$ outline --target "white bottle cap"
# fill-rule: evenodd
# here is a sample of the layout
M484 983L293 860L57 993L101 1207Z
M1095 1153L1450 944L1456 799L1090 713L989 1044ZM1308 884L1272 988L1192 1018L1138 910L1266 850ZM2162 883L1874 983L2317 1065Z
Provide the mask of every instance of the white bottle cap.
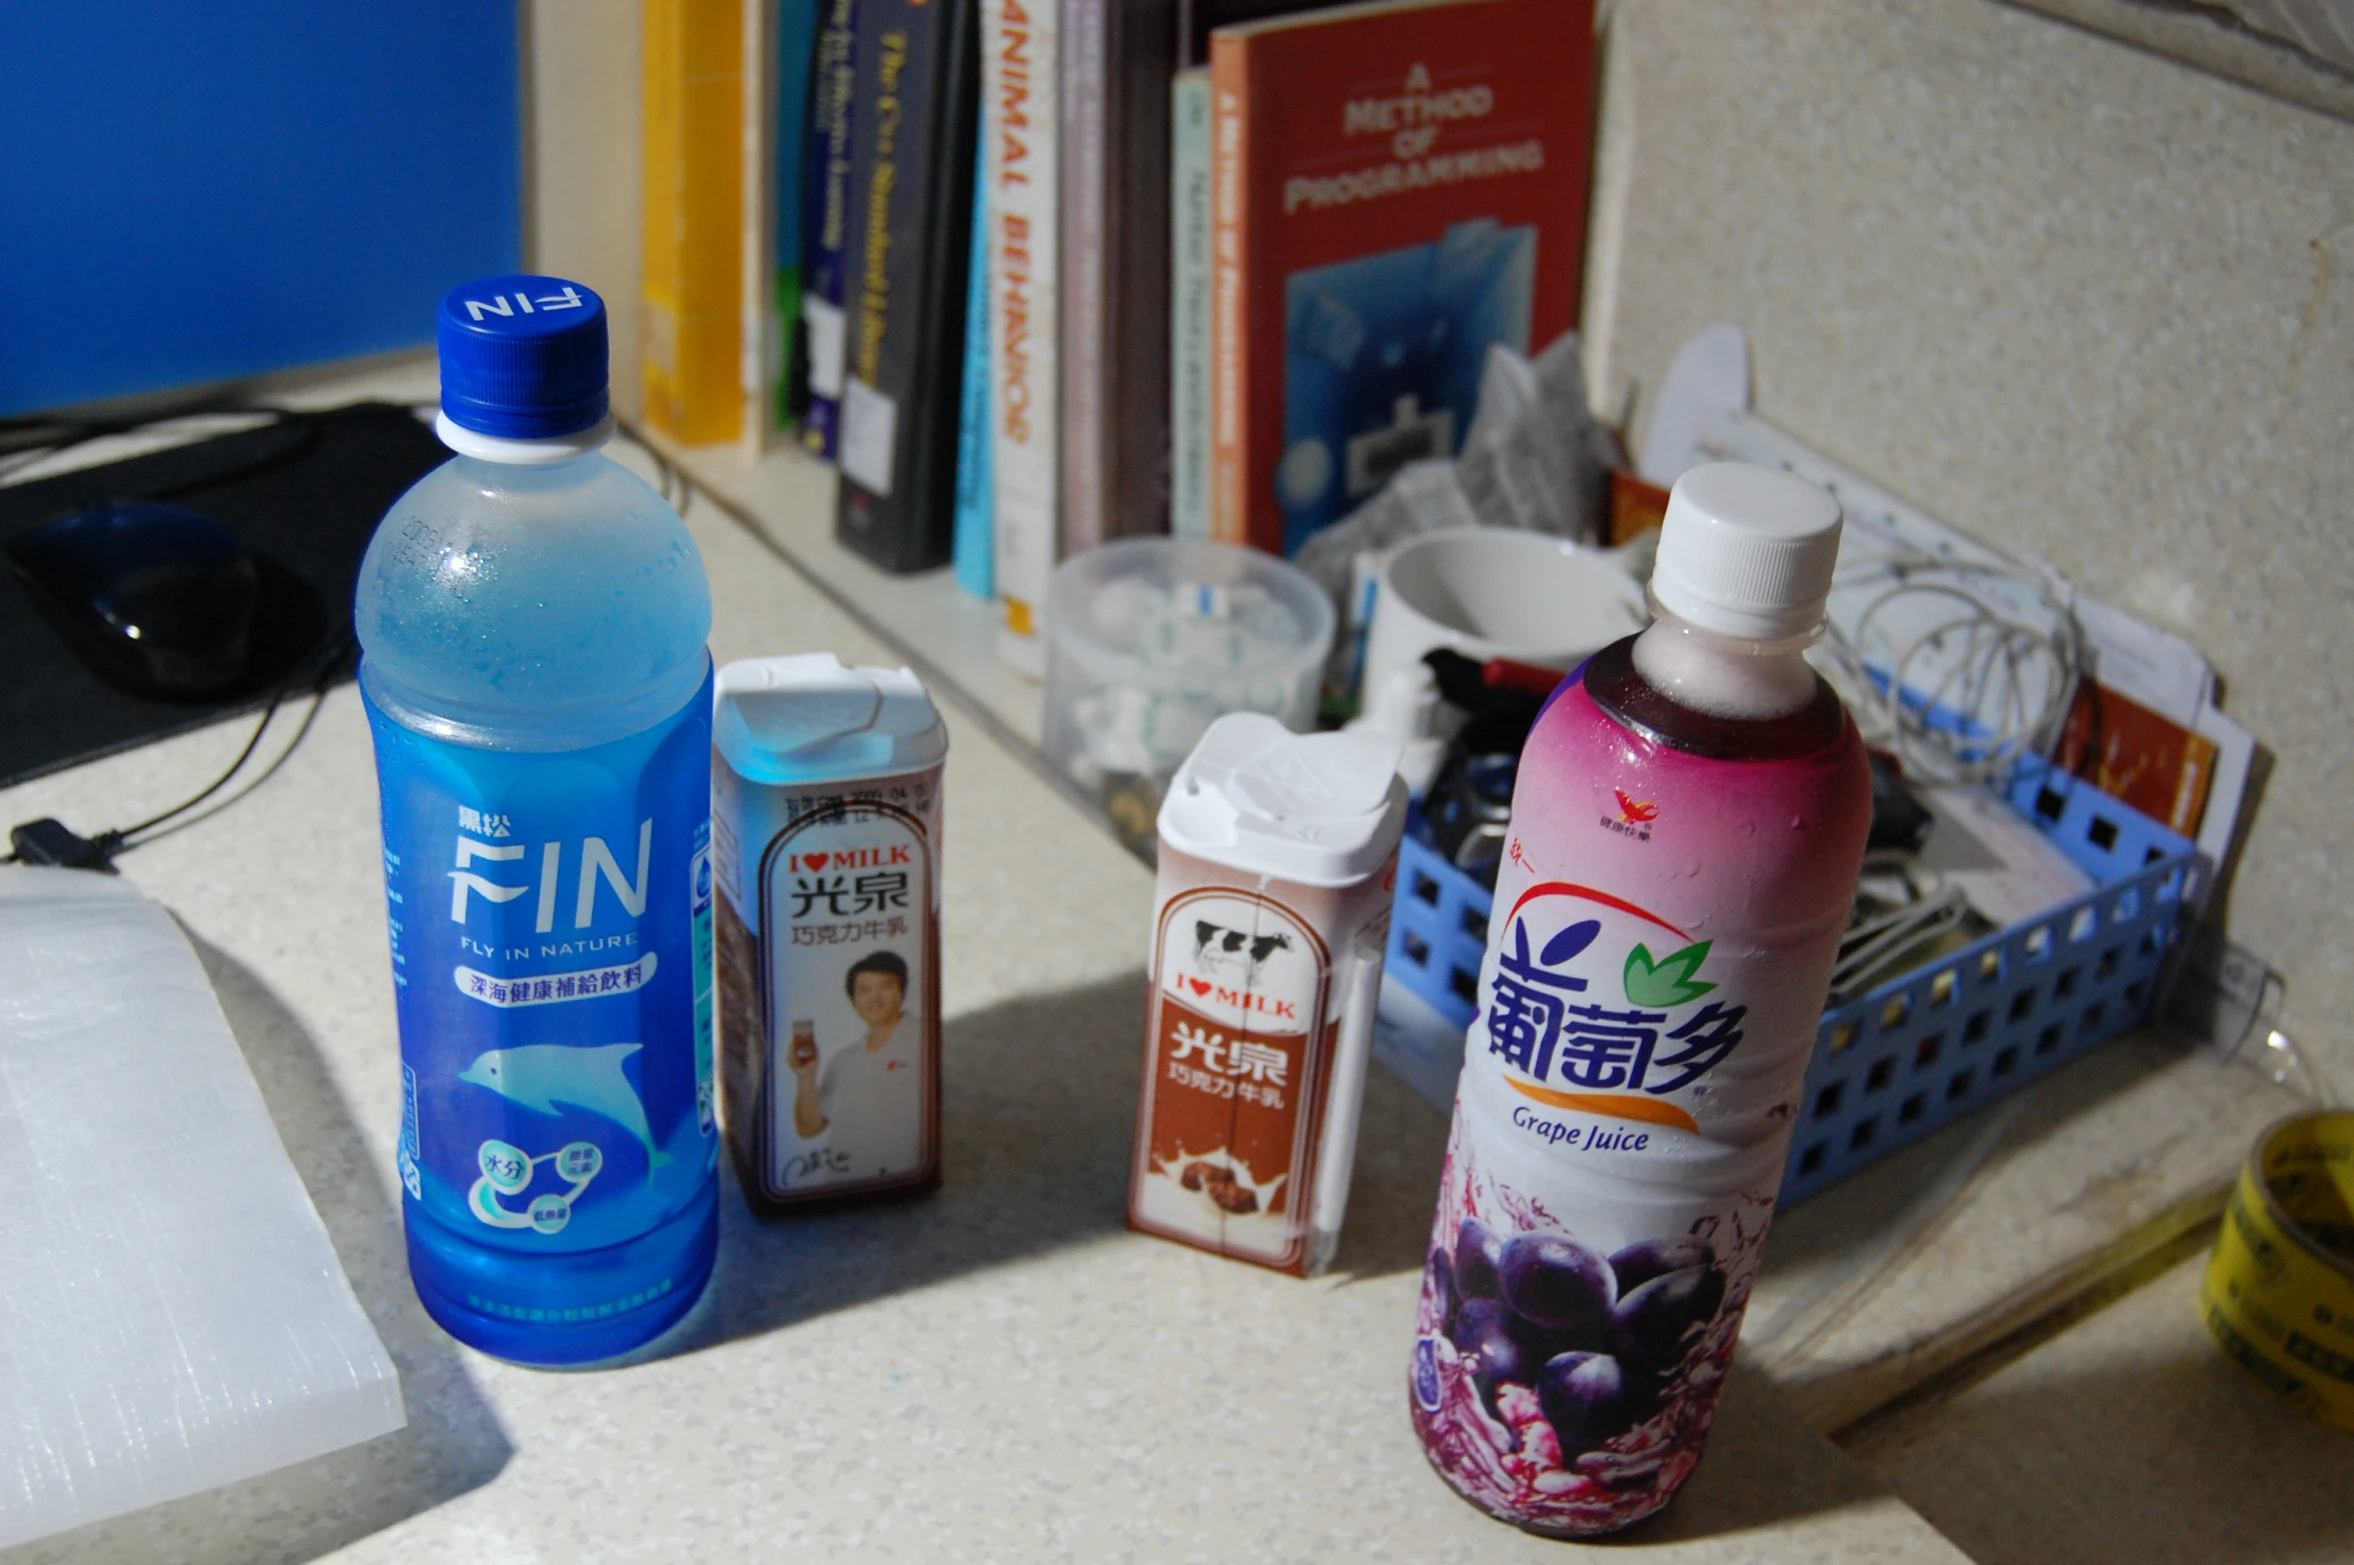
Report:
M1772 641L1807 635L1822 627L1842 530L1840 505L1825 489L1791 474L1745 463L1714 463L1689 470L1674 484L1661 533L1650 589L1663 610L1700 629L1745 640Z
M721 667L715 680L714 744L728 765L752 781L775 783L878 777L918 771L940 763L947 748L946 731L926 691L911 670L845 666L831 653L738 660Z
M1394 737L1362 733L1293 734L1271 716L1235 712L1213 722L1171 782L1157 822L1161 840L1176 850L1243 872L1314 886L1346 886L1378 870L1396 848L1405 821L1406 789L1396 772L1402 746Z

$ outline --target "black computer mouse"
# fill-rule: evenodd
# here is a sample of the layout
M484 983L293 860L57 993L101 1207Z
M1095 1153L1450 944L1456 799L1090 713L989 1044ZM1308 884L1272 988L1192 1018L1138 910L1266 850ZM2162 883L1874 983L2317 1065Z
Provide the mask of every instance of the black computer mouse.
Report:
M217 522L192 509L160 503L122 502L90 505L9 539L5 552L14 570L84 663L103 679L136 695L167 699L202 698L233 686L247 672L261 582L255 562L238 540Z

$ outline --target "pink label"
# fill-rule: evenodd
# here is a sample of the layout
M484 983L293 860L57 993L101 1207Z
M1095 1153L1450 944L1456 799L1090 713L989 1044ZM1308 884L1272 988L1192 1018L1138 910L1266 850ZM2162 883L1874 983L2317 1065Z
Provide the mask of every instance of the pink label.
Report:
M1724 762L1666 748L1611 720L1580 685L1555 700L1525 748L1461 1081L1410 1374L1415 1421L1433 1462L1461 1492L1494 1513L1537 1530L1580 1535L1616 1530L1663 1506L1700 1455L1766 1231L1868 820L1870 787L1854 731L1820 754L1795 760Z

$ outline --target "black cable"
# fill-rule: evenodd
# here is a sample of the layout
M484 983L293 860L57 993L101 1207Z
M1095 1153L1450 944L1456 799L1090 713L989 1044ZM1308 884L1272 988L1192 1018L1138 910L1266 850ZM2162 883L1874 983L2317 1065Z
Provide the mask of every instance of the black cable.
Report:
M100 841L111 837L122 851L142 845L140 834L188 812L228 785L251 759L276 714L290 695L298 693L291 679L272 694L251 736L230 766L203 790L169 809L136 824L101 834ZM301 694L323 695L333 661ZM328 646L339 653L349 638L342 632L330 637Z
M283 701L286 692L280 691L272 696L253 732L231 765L203 790L181 803L134 825L101 833L97 841L110 841L119 850L138 845L130 840L141 832L170 820L196 806L228 784L250 759Z
M691 505L696 492L694 484L683 468L672 462L663 452L631 426L616 420L616 430L619 435L641 451L656 467L656 490L682 518Z
M0 420L0 454L17 459L0 472L14 472L33 465L70 448L105 436L132 432L153 420L101 419L69 420L19 418Z
M202 790L170 808L133 825L82 837L51 818L27 822L10 829L11 849L0 861L42 863L111 871L113 859L155 838L141 835L196 808L232 782L252 758L277 713L290 696L301 694L322 697L351 638L349 629L337 629L274 690L254 730L231 764ZM307 718L295 738L253 785L257 787L280 767L308 734L312 719Z
M85 839L51 818L23 823L11 829L11 849L0 862L34 862L112 871L114 858L155 838L142 835L194 809L229 785L250 761L285 699L299 692L321 697L353 635L347 625L331 633L273 692L252 734L230 765L205 788L176 805L132 826L107 830ZM256 428L277 428L299 416L282 410L251 410L230 406L193 409L136 420L49 421L36 419L0 419L0 450L5 450L11 434L22 429L64 430L64 437L42 441L37 452L16 467L0 468L0 476L90 440L127 433L198 413L275 411L277 422ZM649 456L656 466L658 490L682 515L692 503L696 490L684 471L634 431L623 427L620 432ZM221 473L142 497L159 498L270 468L307 450L317 436L314 429L308 438ZM316 714L316 705L291 743L249 787L219 808L235 804L273 775L307 735ZM301 691L301 677L312 675L307 691Z
M233 808L262 787L284 766L307 737L323 705L326 685L323 681L308 692L309 704L294 735L257 775L253 775L231 796L203 811L151 832L125 845L121 851L144 846Z

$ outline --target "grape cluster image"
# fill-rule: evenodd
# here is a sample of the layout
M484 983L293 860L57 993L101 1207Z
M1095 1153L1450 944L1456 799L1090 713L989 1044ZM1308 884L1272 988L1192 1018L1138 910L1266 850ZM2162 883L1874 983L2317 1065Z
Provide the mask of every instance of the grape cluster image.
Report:
M1500 1519L1549 1536L1590 1537L1618 1530L1665 1506L1700 1459L1731 1360L1773 1202L1770 1193L1739 1192L1720 1200L1647 1208L1648 1223L1622 1202L1570 1213L1552 1209L1457 1146L1451 1149L1421 1291L1409 1368L1409 1407L1426 1453L1442 1477L1464 1497Z
M1502 1420L1500 1398L1507 1385L1531 1389L1565 1459L1600 1448L1659 1411L1670 1379L1723 1306L1727 1280L1708 1241L1694 1237L1641 1241L1603 1257L1559 1231L1527 1233L1503 1240L1475 1217L1460 1223L1452 1246L1432 1249L1424 1289L1444 1334L1457 1350L1490 1413Z

